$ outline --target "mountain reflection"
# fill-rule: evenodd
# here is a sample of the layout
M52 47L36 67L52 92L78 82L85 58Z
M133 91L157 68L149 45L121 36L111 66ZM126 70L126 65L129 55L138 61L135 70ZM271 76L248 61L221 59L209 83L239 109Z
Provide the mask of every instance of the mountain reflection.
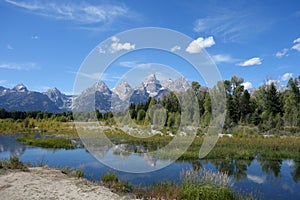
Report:
M258 156L252 160L240 160L227 157L223 159L200 159L177 161L177 163L189 163L195 171L202 168L210 168L220 172L226 173L237 181L245 179L251 180L253 182L260 184L264 183L266 175L270 175L277 179L288 174L295 183L300 182L300 162L292 160L276 159L273 160L267 159L262 156ZM92 153L99 159L105 158L108 154L114 159L122 161L131 162L135 159L140 158L140 162L147 164L151 168L157 167L160 162L165 160L158 155L151 153L152 147L149 148L141 144L136 145L134 144L119 143L119 144L108 143L103 140L98 138L91 137L83 139L84 143L90 147L86 150ZM0 156L6 158L9 156L16 156L21 157L24 153L27 147L16 141L16 136L4 136L0 136ZM46 151L53 153L60 150L58 149L54 151L49 149ZM252 167L252 172L247 170ZM288 173L286 173L285 169L289 169ZM253 172L253 166L256 166ZM31 147L29 148L33 149L36 147ZM134 162L129 164L134 165ZM259 172L257 175L255 171Z
M294 182L299 182L300 180L300 162L295 162L293 166L294 170L291 174L292 178L293 178Z
M26 148L26 147L15 140L16 136L0 136L0 153L5 152L9 152L9 154L13 156L17 156L20 157L24 152Z

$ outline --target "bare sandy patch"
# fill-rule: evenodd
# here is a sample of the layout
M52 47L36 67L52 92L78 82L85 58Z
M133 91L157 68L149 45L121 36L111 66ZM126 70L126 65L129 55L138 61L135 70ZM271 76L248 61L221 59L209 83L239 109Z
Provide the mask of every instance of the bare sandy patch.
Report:
M73 199L75 200L80 199L85 200L87 199L92 200L96 199L101 200L128 199L128 197L122 197L112 192L108 189L95 183L86 180L82 178L71 177L64 174L58 169L53 169L46 167L35 167L33 168L29 168L29 172L13 171L0 175L0 198L3 200L22 200L29 200L38 199L36 200L47 199L57 199L68 200Z

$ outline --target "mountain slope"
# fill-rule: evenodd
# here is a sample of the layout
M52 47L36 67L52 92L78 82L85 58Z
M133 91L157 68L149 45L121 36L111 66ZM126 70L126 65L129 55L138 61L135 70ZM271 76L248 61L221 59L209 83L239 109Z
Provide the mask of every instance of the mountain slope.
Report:
M50 89L43 93L30 91L23 84L19 84L10 89L0 86L0 108L3 108L9 111L27 111L38 110L52 112L66 111L70 110L77 111L92 111L96 109L102 112L113 111L124 111L128 107L130 103L142 103L147 101L150 96L156 99L160 99L171 91L184 91L191 87L190 85L183 77L176 80L166 80L161 82L156 78L155 74L149 74L139 86L133 88L125 81L120 81L118 85L111 90L108 87L104 82L97 82L93 85L85 90L79 95L76 97L68 96L62 93L56 88Z
M60 109L65 110L69 109L72 103L72 97L70 96L68 96L62 93L55 87L52 89L50 89L43 93L43 94L47 95L50 100Z
M56 112L60 111L58 107L45 95L41 93L37 92L28 91L28 90L23 84L19 84L12 89L6 89L1 92L0 99L0 108L4 108L8 111L36 111L38 110L52 112Z

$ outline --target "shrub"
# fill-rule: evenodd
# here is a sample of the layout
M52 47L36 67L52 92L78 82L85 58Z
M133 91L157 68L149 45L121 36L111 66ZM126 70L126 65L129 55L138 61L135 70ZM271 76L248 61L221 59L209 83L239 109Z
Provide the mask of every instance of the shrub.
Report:
M101 178L102 184L107 187L111 189L115 192L120 193L129 193L133 191L133 187L128 181L122 182L124 181L119 181L118 178L116 174L108 173L106 174L104 174Z
M17 156L11 156L9 160L5 161L5 160L0 161L0 170L1 168L6 169L18 169L24 171L28 171L28 167L21 162Z
M75 172L75 176L79 178L84 177L84 172L81 170L76 170Z
M116 174L115 174L107 173L109 174L105 174L101 177L101 181L105 183L106 182L118 182L118 178Z

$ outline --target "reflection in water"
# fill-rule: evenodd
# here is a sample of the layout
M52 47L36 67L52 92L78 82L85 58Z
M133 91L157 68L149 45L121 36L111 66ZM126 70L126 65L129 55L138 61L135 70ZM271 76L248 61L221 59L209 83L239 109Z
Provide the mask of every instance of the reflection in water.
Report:
M211 161L216 167L220 172L228 173L228 175L233 176L236 181L237 179L237 181L247 177L247 169L250 165L252 161L253 160L236 160L232 158L225 158L227 159L218 160L220 159L212 160Z
M16 156L20 157L26 149L24 145L21 144L15 140L16 136L0 136L0 153L5 152L9 152L10 155Z
M282 163L282 159L274 160L265 160L261 158L258 159L258 160L261 166L262 166L262 170L268 174L274 173L272 174L276 177L278 177L279 176L281 168Z
M300 180L300 162L295 162L293 166L294 170L291 174L293 179L295 182L299 182Z
M201 159L174 163L167 167L157 171L149 173L138 174L126 173L115 171L122 180L128 180L134 184L141 184L146 185L156 183L165 180L180 181L180 172L191 167L196 170L201 169L225 172L234 179L234 189L240 191L244 191L248 193L258 193L262 194L262 199L282 199L283 197L287 199L300 199L300 162L291 160L267 160L262 157L257 156L255 160L235 160L230 158L205 160ZM76 168L80 166L84 163L83 169L86 177L99 180L102 174L114 171L98 162L84 149L63 150L63 149L52 150L25 146L15 141L15 136L0 136L0 159L7 158L11 155L15 155L20 156L20 159L25 162L38 163L41 158L51 167L65 167ZM159 163L164 161L157 156L143 153L149 150L142 145L124 144L117 145L104 145L100 148L94 148L98 151L98 156L104 159L111 159L120 164L125 160L132 164L127 167L136 168L145 165L155 168ZM95 142L94 139L88 142Z
M259 176L248 174L247 177L248 179L258 184L261 184L265 182L266 178L265 176Z

